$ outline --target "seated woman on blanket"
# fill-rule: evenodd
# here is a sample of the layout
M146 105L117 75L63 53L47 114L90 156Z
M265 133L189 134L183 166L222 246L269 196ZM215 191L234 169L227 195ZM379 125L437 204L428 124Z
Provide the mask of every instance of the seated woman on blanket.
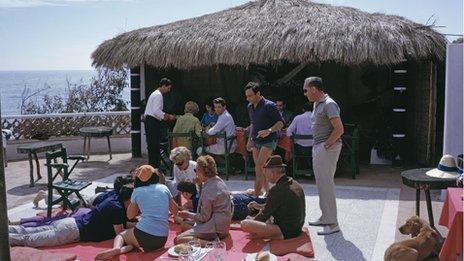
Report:
M26 246L33 247L56 246L82 241L90 241L97 242L107 240L113 238L117 234L124 230L126 223L126 209L129 205L131 196L134 188L127 186L123 186L119 194L109 197L95 207L96 208L83 215L55 220L49 224L35 227L26 227L19 225L13 225L9 226L9 241L12 246Z
M179 216L183 218L189 218L196 222L192 228L178 235L174 242L179 243L184 243L196 238L209 241L217 238L222 239L228 236L232 216L231 205L232 205L230 193L225 183L218 175L216 163L212 157L208 155L206 156L200 156L197 160L197 167L196 172L198 181L202 183L202 191L199 198L198 211L195 213L185 210L179 212Z
M184 181L194 182L196 175L195 171L197 164L196 162L191 160L192 156L191 155L191 151L185 147L180 146L175 148L171 150L170 159L174 164L173 169L173 180L166 180L166 184L168 187L173 197L177 199L177 203L180 203L180 198L177 198L177 191L176 187L179 182Z
M158 171L149 165L143 165L136 170L135 188L130 201L127 212L127 218L132 219L140 214L139 222L132 228L126 230L116 236L114 240L113 248L100 253L94 258L97 260L107 259L117 255L129 252L136 248L140 248L144 251L152 251L162 248L166 244L169 228L168 224L169 210L173 215L177 215L177 206L173 199L169 190L164 184L158 184L159 176Z
M232 220L242 220L249 216L253 216L257 214L259 209L264 207L264 205L266 202L266 198L259 197L245 193L232 193L232 200L233 204L232 215ZM182 196L188 201L184 206L196 213L199 199L200 196L194 183L184 181L177 184L177 189ZM254 203L250 205L251 207L247 206L254 201Z

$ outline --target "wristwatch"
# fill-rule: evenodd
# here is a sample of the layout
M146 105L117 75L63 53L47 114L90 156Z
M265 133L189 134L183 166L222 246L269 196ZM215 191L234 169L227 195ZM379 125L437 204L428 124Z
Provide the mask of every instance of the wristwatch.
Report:
M271 134L273 132L272 129L273 128L269 128L268 130Z

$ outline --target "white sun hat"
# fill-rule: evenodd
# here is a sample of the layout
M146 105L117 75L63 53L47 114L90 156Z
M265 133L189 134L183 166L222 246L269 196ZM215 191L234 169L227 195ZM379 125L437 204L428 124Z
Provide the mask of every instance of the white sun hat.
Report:
M457 170L456 163L454 157L451 155L443 155L437 167L437 168L431 170L426 172L426 176L427 175L432 177L449 179L456 178L460 175L459 174Z

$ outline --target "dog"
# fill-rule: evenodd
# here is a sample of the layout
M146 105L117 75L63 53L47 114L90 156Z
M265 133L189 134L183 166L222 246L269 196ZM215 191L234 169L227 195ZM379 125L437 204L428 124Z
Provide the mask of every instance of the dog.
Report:
M433 253L437 253L437 248L439 245L439 234L434 229L430 227L426 221L416 216L413 216L407 220L405 224L400 227L399 230L402 234L410 234L413 238L394 243L390 246L385 250L384 261L398 261L423 260L430 256Z
M421 218L417 216L413 216L406 220L405 224L400 227L399 229L400 233L404 234L405 235L411 235L412 238L417 236L419 233L421 228L427 226L429 226L428 222Z

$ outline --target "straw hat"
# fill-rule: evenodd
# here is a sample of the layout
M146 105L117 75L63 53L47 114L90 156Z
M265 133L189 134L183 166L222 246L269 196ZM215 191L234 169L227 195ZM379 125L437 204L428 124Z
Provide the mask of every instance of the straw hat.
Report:
M155 170L151 165L143 165L136 169L135 175L140 181L145 182L149 180L152 176L154 174Z
M463 154L461 154L457 156L457 170L459 174L463 174Z
M457 171L456 163L454 157L450 155L443 155L441 159L437 167L437 168L431 170L426 172L426 176L427 175L432 177L450 179L455 178L460 175Z

